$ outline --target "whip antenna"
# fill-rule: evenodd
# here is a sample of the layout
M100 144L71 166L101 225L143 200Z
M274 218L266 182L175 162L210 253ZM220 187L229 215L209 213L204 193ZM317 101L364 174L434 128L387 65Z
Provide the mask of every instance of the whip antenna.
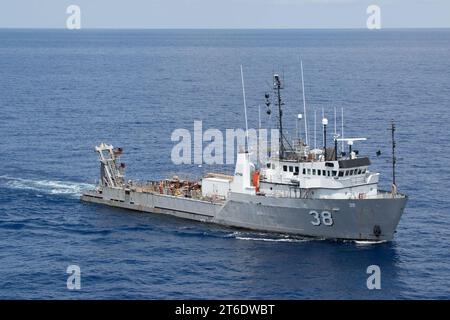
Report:
M242 87L243 97L244 111L245 121L246 131L246 135L245 150L248 151L248 129L247 110L246 99L245 88L243 71L243 67L244 66L240 65L241 77Z
M308 136L307 120L306 107L305 95L304 82L303 70L302 59L301 62L301 71L302 87L303 105L304 110L303 115L304 113L305 129L305 140L307 145L309 145Z

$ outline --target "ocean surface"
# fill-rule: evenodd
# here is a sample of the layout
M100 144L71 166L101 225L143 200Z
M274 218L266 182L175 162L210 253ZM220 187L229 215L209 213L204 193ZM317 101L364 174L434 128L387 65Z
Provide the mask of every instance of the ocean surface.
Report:
M0 299L135 299L413 299L450 299L450 135L450 30L383 30L372 32L365 30L147 30L0 30ZM80 191L93 187L98 179L99 165L93 147L103 141L124 148L127 176L133 179L159 179L175 173L197 177L213 168L205 166L173 164L170 157L172 148L171 133L178 128L193 130L194 120L203 120L203 128L245 128L239 66L244 66L250 127L257 127L257 104L264 105L264 93L270 90L273 71L284 75L285 124L290 134L295 133L295 115L302 111L300 72L300 58L304 64L305 86L311 140L314 109L320 119L323 108L332 128L334 107L345 111L345 136L368 137L368 142L358 144L359 153L372 156L372 170L381 172L381 188L389 189L391 179L389 122L394 118L397 124L398 154L397 182L400 191L408 194L410 198L393 242L378 244L313 240L238 230L151 214L146 214L79 202ZM66 267L77 264L81 270L81 290L68 290ZM381 290L369 290L366 285L369 265L379 265L381 272ZM275 121L263 114L263 127L272 127ZM225 165L215 169L231 172L234 167ZM383 151L380 157L374 156L377 150Z

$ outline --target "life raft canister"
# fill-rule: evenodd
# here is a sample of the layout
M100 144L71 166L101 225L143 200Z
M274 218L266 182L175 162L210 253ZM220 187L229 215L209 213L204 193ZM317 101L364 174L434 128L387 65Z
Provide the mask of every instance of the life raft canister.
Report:
M260 176L260 172L258 171L254 171L253 174L252 179L253 185L256 189L256 192L259 192L259 186Z

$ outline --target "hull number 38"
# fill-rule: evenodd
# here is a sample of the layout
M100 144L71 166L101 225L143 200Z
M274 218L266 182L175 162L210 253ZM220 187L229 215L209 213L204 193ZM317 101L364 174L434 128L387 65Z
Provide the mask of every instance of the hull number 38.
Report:
M326 226L332 226L333 224L333 220L332 215L330 212L326 211L319 212L315 211L310 211L309 214L313 217L313 221L311 221L311 224L315 226L319 226L322 224Z

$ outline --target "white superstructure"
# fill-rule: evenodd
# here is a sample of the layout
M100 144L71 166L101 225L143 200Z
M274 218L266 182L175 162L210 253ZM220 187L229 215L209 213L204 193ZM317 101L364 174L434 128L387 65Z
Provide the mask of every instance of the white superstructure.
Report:
M311 152L308 160L302 161L271 158L261 168L260 191L269 195L293 197L332 198L336 199L355 198L364 198L376 196L378 187L379 173L374 173L369 171L370 160L366 157L358 158L341 158L337 160L325 160L323 155L316 152Z

